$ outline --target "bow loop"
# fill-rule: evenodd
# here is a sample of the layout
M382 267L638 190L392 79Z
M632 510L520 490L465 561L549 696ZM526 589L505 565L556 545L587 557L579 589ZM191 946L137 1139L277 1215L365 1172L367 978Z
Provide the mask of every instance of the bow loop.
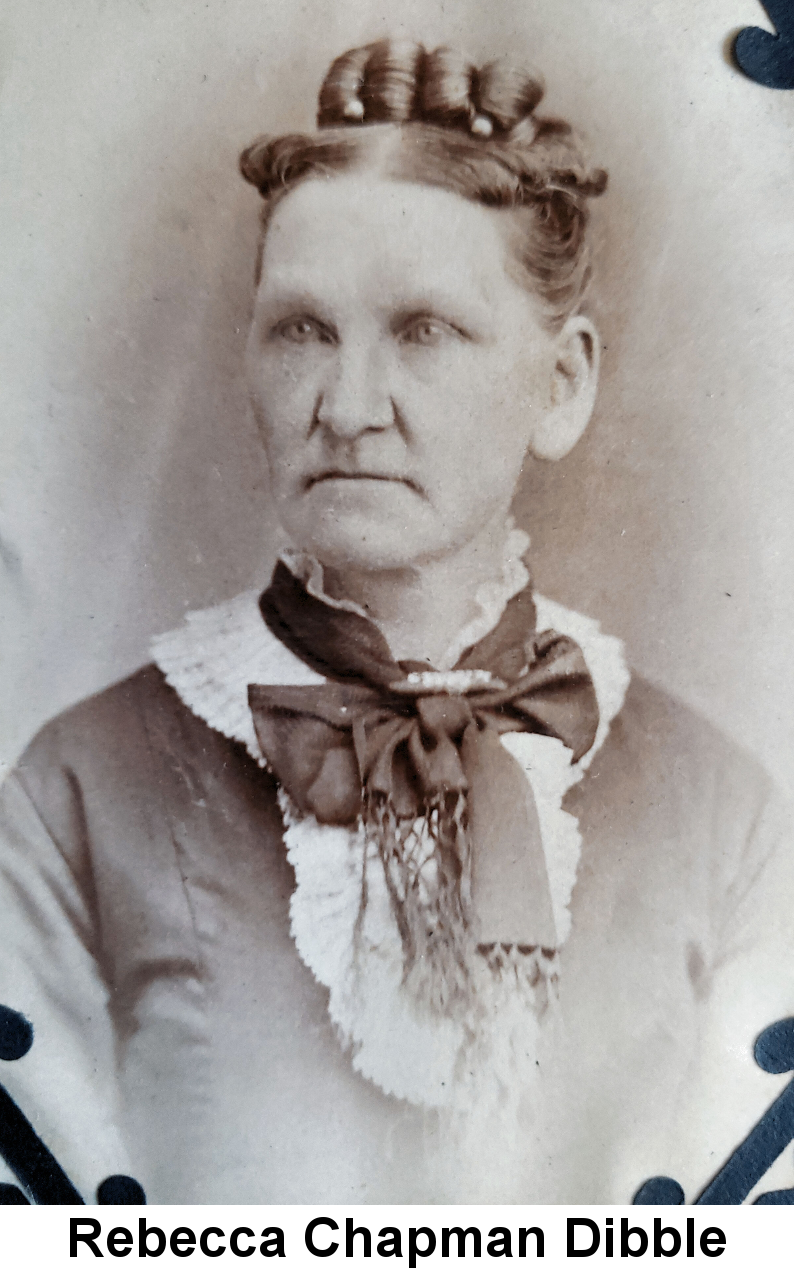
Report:
M357 820L361 806L361 786L355 757L346 746L334 744L327 749L318 771L305 790L307 807L321 824L340 825L351 825Z

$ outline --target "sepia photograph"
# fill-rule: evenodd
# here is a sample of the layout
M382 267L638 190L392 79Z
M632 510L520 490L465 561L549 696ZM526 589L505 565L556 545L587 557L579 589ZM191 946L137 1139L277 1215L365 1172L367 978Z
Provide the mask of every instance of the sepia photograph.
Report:
M745 75L732 52L742 27L773 28L757 0L653 0L397 0L209 0L17 1L0 21L2 360L0 803L0 1011L31 1038L0 1062L0 1088L86 1203L113 1177L133 1177L153 1204L629 1204L653 1177L673 1177L694 1202L783 1087L753 1053L760 1033L794 1015L794 681L790 647L794 618L794 96ZM0 1137L6 1202L37 1194L10 1126ZM794 1184L791 1148L769 1168L753 1195Z

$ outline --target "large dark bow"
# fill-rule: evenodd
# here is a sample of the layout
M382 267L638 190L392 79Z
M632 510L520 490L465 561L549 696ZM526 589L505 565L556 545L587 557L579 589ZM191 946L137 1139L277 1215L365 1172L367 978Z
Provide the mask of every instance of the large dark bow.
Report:
M513 946L525 951L555 951L557 941L536 807L522 768L498 741L503 733L524 732L559 738L578 760L592 745L599 719L593 684L579 647L569 638L552 631L535 634L535 611L529 587L514 598L493 631L464 654L453 672L435 672L425 663L395 662L380 631L364 617L314 598L281 562L260 606L269 628L310 666L335 680L321 686L250 686L249 701L262 751L296 808L323 823L349 825L361 818L380 851L409 970L422 959L445 971L443 1003L453 1001L450 988L468 984L466 950Z

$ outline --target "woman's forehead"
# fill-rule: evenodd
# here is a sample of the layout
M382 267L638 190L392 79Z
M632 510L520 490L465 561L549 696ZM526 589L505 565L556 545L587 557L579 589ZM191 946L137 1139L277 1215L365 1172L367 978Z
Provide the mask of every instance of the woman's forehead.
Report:
M375 278L394 287L415 279L430 291L474 290L487 298L510 281L506 268L509 245L508 213L491 210L444 189L368 174L354 173L328 179L310 178L279 201L268 226L263 253L263 279L268 289L306 290L322 281L349 286Z

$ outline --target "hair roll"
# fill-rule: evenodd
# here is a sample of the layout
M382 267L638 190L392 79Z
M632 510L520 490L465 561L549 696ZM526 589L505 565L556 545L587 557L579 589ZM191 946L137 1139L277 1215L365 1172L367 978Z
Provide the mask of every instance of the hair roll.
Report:
M545 92L542 77L511 59L495 59L478 68L457 51L444 46L430 51L415 42L384 40L343 53L331 64L318 96L317 133L258 138L239 158L242 174L266 199L265 221L277 201L303 179L368 167L390 177L441 187L489 207L515 210L523 226L516 253L531 285L544 302L548 322L557 326L580 305L589 275L588 200L605 190L607 173L590 165L580 139L567 122L534 114ZM400 129L399 145L388 147L388 161L384 161L383 131L369 125L396 126Z

